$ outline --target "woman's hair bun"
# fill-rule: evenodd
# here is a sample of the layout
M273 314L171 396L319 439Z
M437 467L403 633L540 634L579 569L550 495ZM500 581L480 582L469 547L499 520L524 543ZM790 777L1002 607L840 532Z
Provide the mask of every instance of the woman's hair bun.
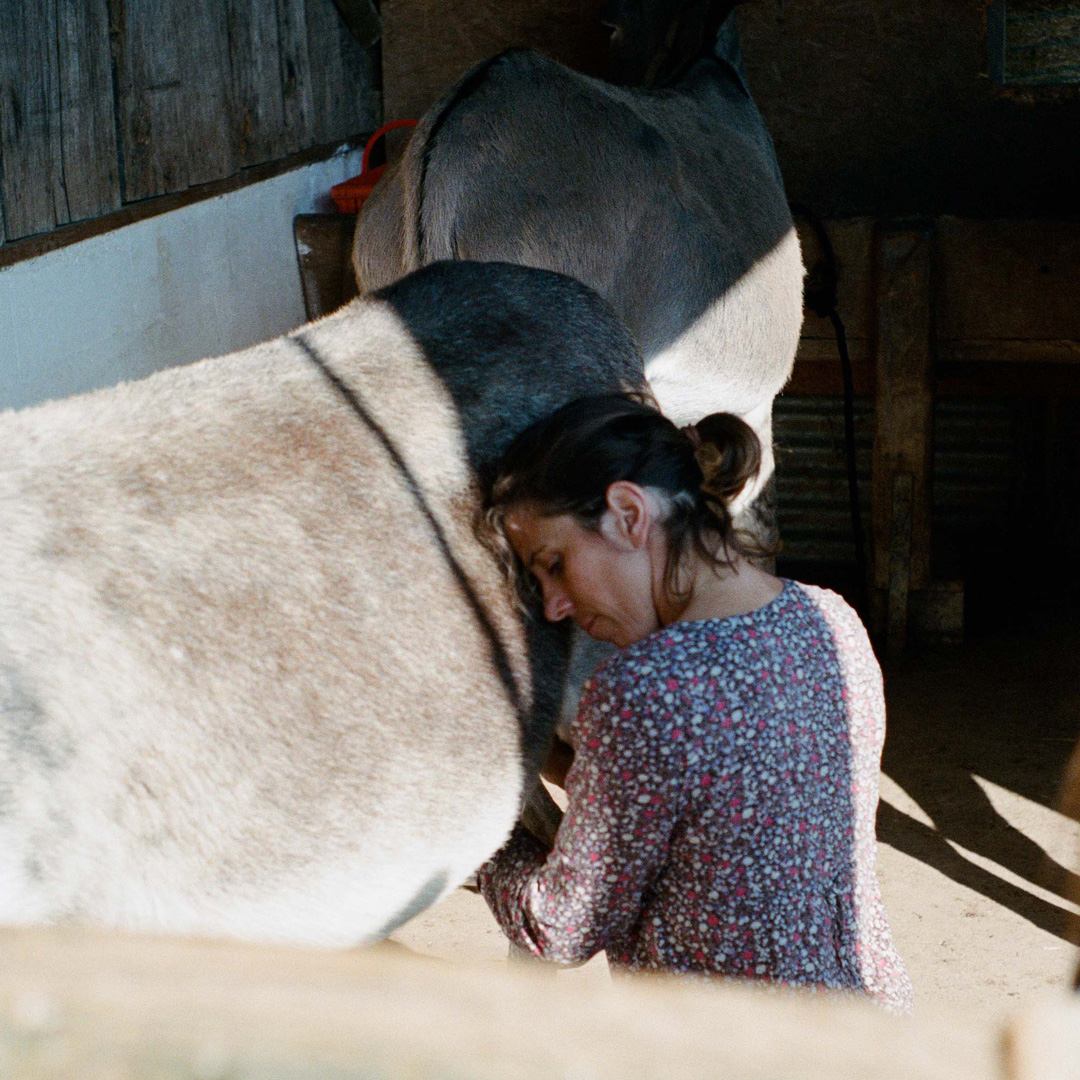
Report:
M760 441L751 427L737 416L729 413L715 413L707 416L691 427L691 440L695 445L695 455L703 475L702 489L706 495L726 505L731 502L758 473L761 463L761 448Z

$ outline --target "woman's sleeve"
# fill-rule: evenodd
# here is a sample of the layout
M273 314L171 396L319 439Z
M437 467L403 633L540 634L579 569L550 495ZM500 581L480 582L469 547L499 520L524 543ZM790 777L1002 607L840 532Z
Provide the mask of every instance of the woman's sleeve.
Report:
M664 866L677 816L683 779L678 725L666 710L663 693L598 676L583 697L575 730L575 759L567 778L567 810L550 853L519 825L504 846L478 873L479 886L496 918L511 941L541 958L568 964L583 962L611 943L623 940L640 916L645 894Z

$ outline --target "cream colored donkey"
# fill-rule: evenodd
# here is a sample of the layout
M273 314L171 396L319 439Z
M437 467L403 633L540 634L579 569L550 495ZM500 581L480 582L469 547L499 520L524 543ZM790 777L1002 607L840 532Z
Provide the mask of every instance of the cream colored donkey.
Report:
M89 925L344 946L379 938L459 884L506 837L548 742L565 674L566 636L561 627L523 622L474 526L483 474L519 429L582 392L642 386L642 364L626 332L601 298L566 277L513 265L437 263L278 341L92 394L0 416L0 923Z

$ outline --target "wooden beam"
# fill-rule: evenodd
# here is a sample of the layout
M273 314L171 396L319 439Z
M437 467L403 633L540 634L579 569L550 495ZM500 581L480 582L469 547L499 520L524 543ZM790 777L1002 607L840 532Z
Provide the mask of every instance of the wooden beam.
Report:
M872 525L875 588L890 595L897 570L893 559L894 531L900 524L893 515L897 476L911 476L910 517L910 557L907 591L925 589L929 581L933 397L931 286L932 227L927 225L916 227L881 228L875 239L875 307L877 314L874 341L877 383L872 479ZM885 621L892 625L891 611Z
M903 653L907 643L908 605L912 581L912 560L914 513L914 477L909 473L895 472L893 476L893 489L888 556L887 643L888 654L895 657Z
M367 140L367 134L354 134L347 139L305 150L284 159L248 169L224 179L126 207L112 214L0 246L0 269L157 215L169 212L204 199L213 198L274 177L309 164L328 159L345 149L361 148Z
M294 220L294 233L307 319L311 321L330 313L357 295L355 278L349 261L356 218L356 214L312 214L297 216Z
M159 1080L163 1077L244 1080L381 1080L452 1076L469 1080L529 1080L544 1077L588 1077L592 1080L715 1080L1002 1080L1002 1026L996 1018L935 1010L914 1020L890 1017L877 1007L844 995L771 993L733 982L705 984L673 979L626 979L604 986L540 976L529 968L462 966L374 950L305 950L88 933L4 930L0 934L0 1068L5 1080Z

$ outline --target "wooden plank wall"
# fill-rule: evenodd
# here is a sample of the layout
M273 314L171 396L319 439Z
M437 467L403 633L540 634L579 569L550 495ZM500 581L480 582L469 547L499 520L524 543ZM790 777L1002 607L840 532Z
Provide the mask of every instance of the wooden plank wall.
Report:
M35 0L0 0L0 244L113 212L129 204L235 175L245 169L373 129L381 117L377 59L352 39L332 0Z
M1072 0L994 0L987 14L989 34L988 46L989 74L997 83L1030 86L1049 86L1080 82L1080 4Z
M420 117L445 91L473 65L512 46L529 46L587 74L598 74L609 31L600 22L601 0L516 0L512 3L475 2L468 0L382 0L383 36L383 80L387 120Z
M938 396L1079 396L1080 387L1080 222L1063 220L978 220L945 216L928 219L933 229L932 284L934 391ZM874 235L886 223L871 217L831 219L826 226L839 263L838 308L846 326L857 395L873 396L875 392L875 358L873 344L878 317L879 286L874 279ZM806 312L794 374L785 392L790 395L840 395L842 387L834 334L829 321ZM811 266L820 253L812 231L800 221L804 260Z

